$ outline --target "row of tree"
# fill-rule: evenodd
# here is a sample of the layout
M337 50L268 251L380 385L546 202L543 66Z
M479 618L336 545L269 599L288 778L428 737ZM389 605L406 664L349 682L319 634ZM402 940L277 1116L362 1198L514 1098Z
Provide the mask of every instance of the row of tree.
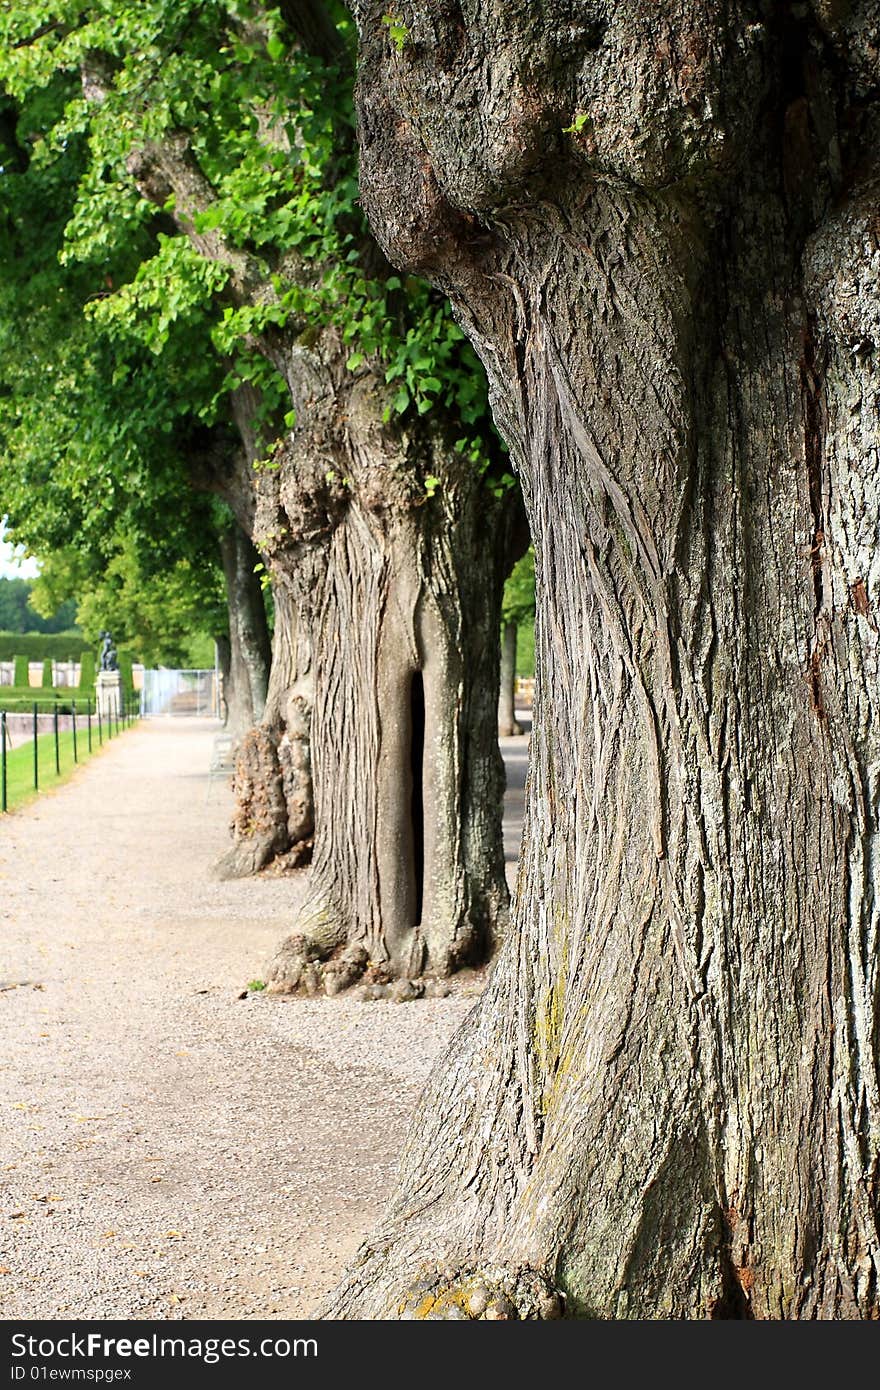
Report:
M40 582L46 594L80 592L86 620L102 611L133 612L140 632L185 625L195 610L228 614L225 683L239 754L233 846L218 867L224 876L254 872L278 854L314 855L308 899L269 974L276 989L321 981L330 993L358 978L368 962L388 977L443 973L486 958L504 928L508 906L500 823L503 771L497 743L498 647L503 579L529 541L520 498L489 413L484 372L442 296L418 279L396 275L369 231L358 204L353 106L354 30L341 6L150 2L128 5L23 3L1 17L3 251L0 302L3 495L15 538L46 559ZM275 622L272 675L260 570L271 587ZM217 584L218 552L225 581L225 606Z
M447 968L483 952L504 919L494 698L501 577L518 549L519 519L468 337L485 365L494 417L521 482L536 553L538 700L516 918L486 993L427 1087L389 1211L327 1307L334 1316L445 1315L556 1316L562 1307L587 1317L876 1317L880 1311L880 734L878 347L880 343L880 6L876 0L508 0L351 0L358 30L359 203L351 103L354 35L345 12L328 3L53 5L22 2L0 19L12 123L3 167L19 162L21 189L46 187L10 219L33 263L33 226L55 218L69 279L18 327L20 345L74 307L90 370L62 355L64 393L99 384L101 447L84 474L114 508L121 459L139 480L145 506L194 507L137 445L137 400L205 488L225 497L271 572L284 645L252 752L252 840L280 845L315 822L311 899L277 972L292 982L318 957L345 983L368 957L402 973ZM48 355L27 350L36 402ZM310 729L314 810L303 744Z

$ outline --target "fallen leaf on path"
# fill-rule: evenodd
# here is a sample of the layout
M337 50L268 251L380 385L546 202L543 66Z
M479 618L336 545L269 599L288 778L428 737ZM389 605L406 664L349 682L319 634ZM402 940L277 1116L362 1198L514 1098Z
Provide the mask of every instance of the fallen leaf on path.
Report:
M182 1239L184 1234L178 1230L169 1230L164 1233L165 1238Z

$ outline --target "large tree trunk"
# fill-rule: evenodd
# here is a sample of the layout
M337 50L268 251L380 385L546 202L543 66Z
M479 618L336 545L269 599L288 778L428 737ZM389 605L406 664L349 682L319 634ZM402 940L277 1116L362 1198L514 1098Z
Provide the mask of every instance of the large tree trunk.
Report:
M232 822L233 843L216 864L213 872L221 879L245 877L259 871L283 855L286 867L298 867L308 862L311 854L314 817L310 745L312 698L311 645L289 593L281 582L274 584L275 624L269 685L262 720L247 731L238 748L233 786L236 805Z
M259 557L251 541L238 524L234 522L220 537L220 548L226 588L229 623L228 665L224 661L224 693L227 710L226 726L237 744L246 731L261 719L265 707L271 659L271 647L262 592L256 570Z
M414 1122L392 1206L328 1305L329 1316L477 1316L489 1292L496 1316L556 1316L560 1289L572 1315L606 1318L868 1318L880 1316L879 825L880 785L878 350L880 343L877 3L781 7L772 24L758 5L639 4L529 7L473 3L405 6L408 41L398 56L380 34L381 6L361 4L364 201L390 255L447 285L491 375L496 415L522 477L537 555L537 701L516 924L485 995L432 1077Z
M396 479L365 430L353 448L350 492L335 523L330 544L305 570L296 551L278 549L272 563L290 566L299 586L299 602L309 613L315 661L312 751L315 792L315 848L309 892L291 933L268 970L272 989L336 992L366 975L374 994L395 979L414 981L424 974L441 975L488 958L506 923L507 902L500 812L504 780L496 730L497 652L504 546L485 545L484 526L494 511L498 535L504 537L509 504L496 502L467 472L457 478L427 453L422 461L449 485L431 497L405 476ZM372 491L380 467L388 481L379 499ZM292 491L290 465L281 469L281 487Z
M500 683L498 709L498 732L501 737L508 737L522 733L522 728L516 720L515 701L516 673L517 623L507 621L502 625L501 642Z

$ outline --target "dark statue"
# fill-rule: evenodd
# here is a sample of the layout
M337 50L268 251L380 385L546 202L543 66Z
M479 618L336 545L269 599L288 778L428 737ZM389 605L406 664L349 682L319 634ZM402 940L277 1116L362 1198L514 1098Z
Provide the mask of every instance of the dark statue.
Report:
M102 640L102 648L100 656L100 671L115 671L119 670L116 647L109 631L104 630L99 634Z

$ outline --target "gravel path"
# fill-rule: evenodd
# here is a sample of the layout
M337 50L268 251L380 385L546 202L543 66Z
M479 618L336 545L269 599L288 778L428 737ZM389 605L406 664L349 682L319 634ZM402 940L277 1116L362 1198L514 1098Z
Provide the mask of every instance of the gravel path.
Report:
M225 845L231 795L216 780L206 801L213 723L156 721L126 733L62 788L0 823L0 1310L3 1318L297 1317L306 1315L332 1285L382 1207L418 1088L480 989L477 980L458 980L453 997L404 1005L342 999L288 1002L238 994L262 967L288 926L304 884L303 876L215 884L207 869ZM521 782L523 740L504 740L516 782ZM511 812L519 814L522 793L512 789ZM508 834L508 858L514 860L516 836Z

